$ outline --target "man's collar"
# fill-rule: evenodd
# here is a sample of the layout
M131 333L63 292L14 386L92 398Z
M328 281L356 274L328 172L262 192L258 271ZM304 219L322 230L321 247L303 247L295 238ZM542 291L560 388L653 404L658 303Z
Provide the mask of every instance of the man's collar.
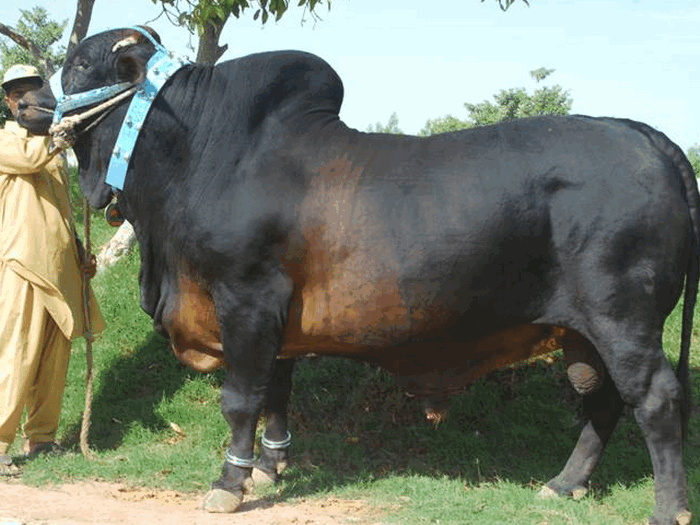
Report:
M27 129L20 126L17 122L12 120L6 121L4 129L9 131L18 136L25 138L30 135Z

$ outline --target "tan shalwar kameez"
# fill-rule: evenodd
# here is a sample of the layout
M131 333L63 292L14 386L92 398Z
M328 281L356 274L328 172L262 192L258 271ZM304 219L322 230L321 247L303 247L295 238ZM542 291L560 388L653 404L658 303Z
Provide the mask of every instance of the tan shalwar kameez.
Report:
M23 433L33 442L53 441L57 429L70 350L70 340L86 333L83 309L82 274L71 215L65 164L62 155L48 155L48 137L33 136L10 120L0 132L0 454L5 454L13 441L25 406L28 411ZM104 323L94 298L90 300L93 332L101 331Z

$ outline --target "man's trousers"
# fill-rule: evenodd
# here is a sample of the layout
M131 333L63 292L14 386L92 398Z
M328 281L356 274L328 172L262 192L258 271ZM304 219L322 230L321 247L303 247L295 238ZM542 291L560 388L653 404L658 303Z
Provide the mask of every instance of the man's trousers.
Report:
M70 342L57 326L44 306L37 299L32 284L21 278L12 270L0 262L0 454L5 454L14 440L25 406L28 411L23 434L33 442L53 441L57 430L68 363L70 355Z

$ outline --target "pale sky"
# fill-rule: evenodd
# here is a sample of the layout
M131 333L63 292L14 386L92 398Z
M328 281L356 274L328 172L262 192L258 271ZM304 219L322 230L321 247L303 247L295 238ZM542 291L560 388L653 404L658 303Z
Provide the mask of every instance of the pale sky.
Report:
M428 120L449 114L466 119L465 102L476 103L491 98L497 90L522 86L532 90L535 85L528 72L543 66L557 70L548 80L570 90L574 113L633 118L663 131L685 150L700 143L700 106L695 102L700 88L700 5L694 0L530 0L530 8L519 2L503 13L494 0L438 0L333 0L330 13L324 5L319 11L322 20L315 21L307 15L302 25L303 10L293 0L281 23L252 21L253 10L247 11L244 18L229 20L220 41L230 45L222 61L256 52L283 49L297 49L315 53L331 64L343 80L346 94L340 116L348 125L364 131L370 124L386 123L394 111L404 133L416 134ZM160 10L151 0L96 0L89 34L118 27L148 23L160 33L164 46L194 58L195 52L188 48L188 31L171 25L164 17L152 22ZM69 19L68 33L75 13L76 0L3 0L1 22L14 27L20 15L19 8L45 7L52 19Z

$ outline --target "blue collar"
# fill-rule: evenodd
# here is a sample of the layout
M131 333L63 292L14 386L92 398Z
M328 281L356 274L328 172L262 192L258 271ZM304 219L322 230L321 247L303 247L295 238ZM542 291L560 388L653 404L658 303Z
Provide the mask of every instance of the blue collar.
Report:
M111 157L105 182L118 190L122 190L129 162L138 136L152 103L163 86L173 73L191 62L185 58L176 56L152 38L148 32L138 27L130 27L149 39L156 49L146 66L147 72L146 78L135 93L121 127ZM63 93L60 83L60 70L51 79L51 87L60 95L54 115L54 123L58 123L66 112L107 100L133 86L131 83L121 83L67 96Z

